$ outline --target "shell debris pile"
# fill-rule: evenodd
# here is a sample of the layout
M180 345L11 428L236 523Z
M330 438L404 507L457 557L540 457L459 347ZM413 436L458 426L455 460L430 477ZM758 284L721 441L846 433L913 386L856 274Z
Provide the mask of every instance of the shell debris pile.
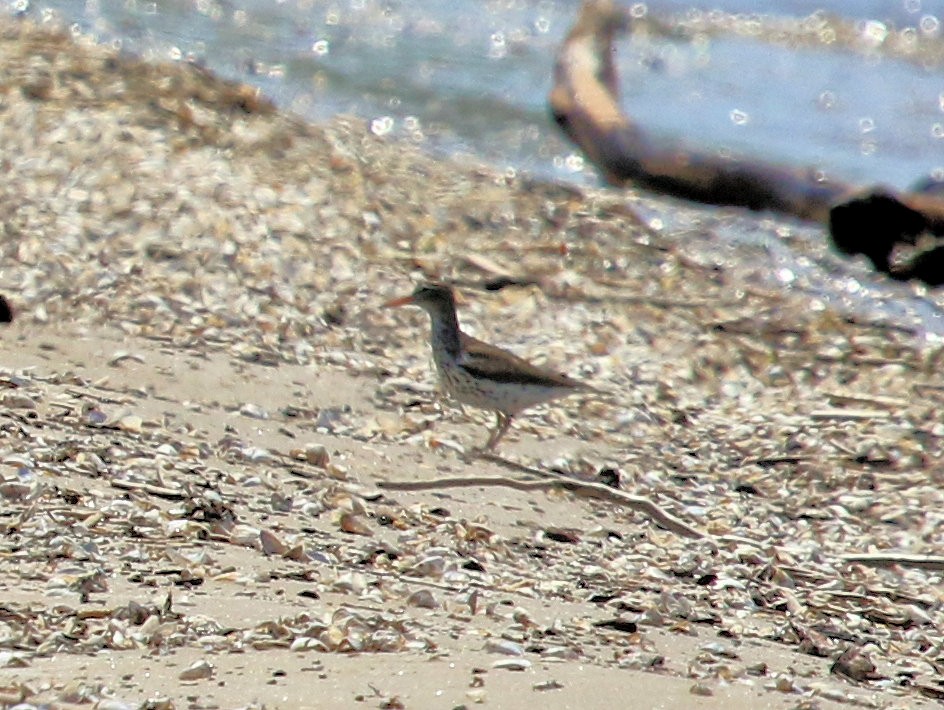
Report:
M19 320L4 331L0 403L0 705L84 702L104 707L184 707L197 695L208 705L265 704L269 690L295 707L320 680L343 677L335 658L422 660L427 673L468 673L437 705L487 701L496 675L517 672L523 687L548 698L569 692L574 675L595 669L681 678L700 697L746 688L799 708L832 701L870 707L933 705L944 697L941 584L944 565L941 345L922 340L908 323L888 325L842 315L799 282L777 289L744 247L725 246L707 221L696 239L643 221L625 195L545 184L427 156L373 136L363 121L343 118L319 128L279 113L257 93L186 65L153 66L26 23L4 20L0 26L0 155L5 166L0 188L0 290L14 302ZM421 275L460 285L460 317L471 332L594 383L604 394L538 408L518 419L497 460L467 457L489 415L460 409L437 398L421 313L383 311L379 304ZM534 473L615 483L702 531L694 541L660 528L645 513L609 498L586 500L556 489L524 492L502 484ZM391 673L378 688L348 675L345 697L391 708L410 705L410 681ZM450 488L446 477L492 475L490 488ZM384 483L443 480L441 490L392 491ZM758 220L757 227L789 239L792 227ZM240 680L262 670L269 674L242 695ZM796 242L827 264L830 255Z

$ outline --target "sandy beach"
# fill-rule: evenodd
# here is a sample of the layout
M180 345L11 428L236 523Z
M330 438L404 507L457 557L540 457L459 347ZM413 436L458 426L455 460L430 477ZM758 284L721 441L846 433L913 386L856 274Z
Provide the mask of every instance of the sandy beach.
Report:
M186 65L155 65L6 18L0 22L1 289L16 309L0 358L0 706L67 708L525 708L912 708L937 706L944 697L942 637L942 350L903 328L850 317L801 292L771 288L750 260L705 233L697 242L640 220L625 193L542 184L479 166L439 159L372 134L368 122L343 117L319 127L279 112L255 91ZM493 417L440 398L431 366L424 313L380 306L426 277L458 285L461 321L475 335L591 383L604 394L574 397L522 414L494 456L477 455Z

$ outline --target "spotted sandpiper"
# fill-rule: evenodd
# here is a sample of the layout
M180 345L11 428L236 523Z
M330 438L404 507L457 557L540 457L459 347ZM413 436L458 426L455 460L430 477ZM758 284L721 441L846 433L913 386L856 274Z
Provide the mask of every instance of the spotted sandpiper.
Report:
M494 449L509 427L514 416L524 409L581 391L595 391L592 387L567 376L532 364L507 351L483 342L461 331L457 317L454 293L448 285L432 283L419 285L412 294L385 302L386 307L413 305L424 309L431 317L431 348L441 384L446 392L461 403L496 412L496 425L484 446L484 450Z

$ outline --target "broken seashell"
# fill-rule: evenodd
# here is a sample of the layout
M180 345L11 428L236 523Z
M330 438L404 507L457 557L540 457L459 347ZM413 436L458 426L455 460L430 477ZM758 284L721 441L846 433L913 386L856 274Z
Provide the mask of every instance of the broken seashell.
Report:
M204 680L210 678L214 675L214 667L205 660L202 659L195 662L179 673L178 678L183 681L191 681Z
M412 593L405 602L410 606L421 608L434 609L441 608L441 604L436 599L432 592L428 590L422 589Z

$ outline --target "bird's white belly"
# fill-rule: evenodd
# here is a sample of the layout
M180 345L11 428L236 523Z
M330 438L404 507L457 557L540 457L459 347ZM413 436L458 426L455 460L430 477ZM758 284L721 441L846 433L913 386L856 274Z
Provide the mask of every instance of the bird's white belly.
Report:
M513 415L523 410L551 400L565 393L555 388L519 383L497 382L485 379L474 379L452 362L436 362L442 388L452 397L463 404L490 410L497 410Z

